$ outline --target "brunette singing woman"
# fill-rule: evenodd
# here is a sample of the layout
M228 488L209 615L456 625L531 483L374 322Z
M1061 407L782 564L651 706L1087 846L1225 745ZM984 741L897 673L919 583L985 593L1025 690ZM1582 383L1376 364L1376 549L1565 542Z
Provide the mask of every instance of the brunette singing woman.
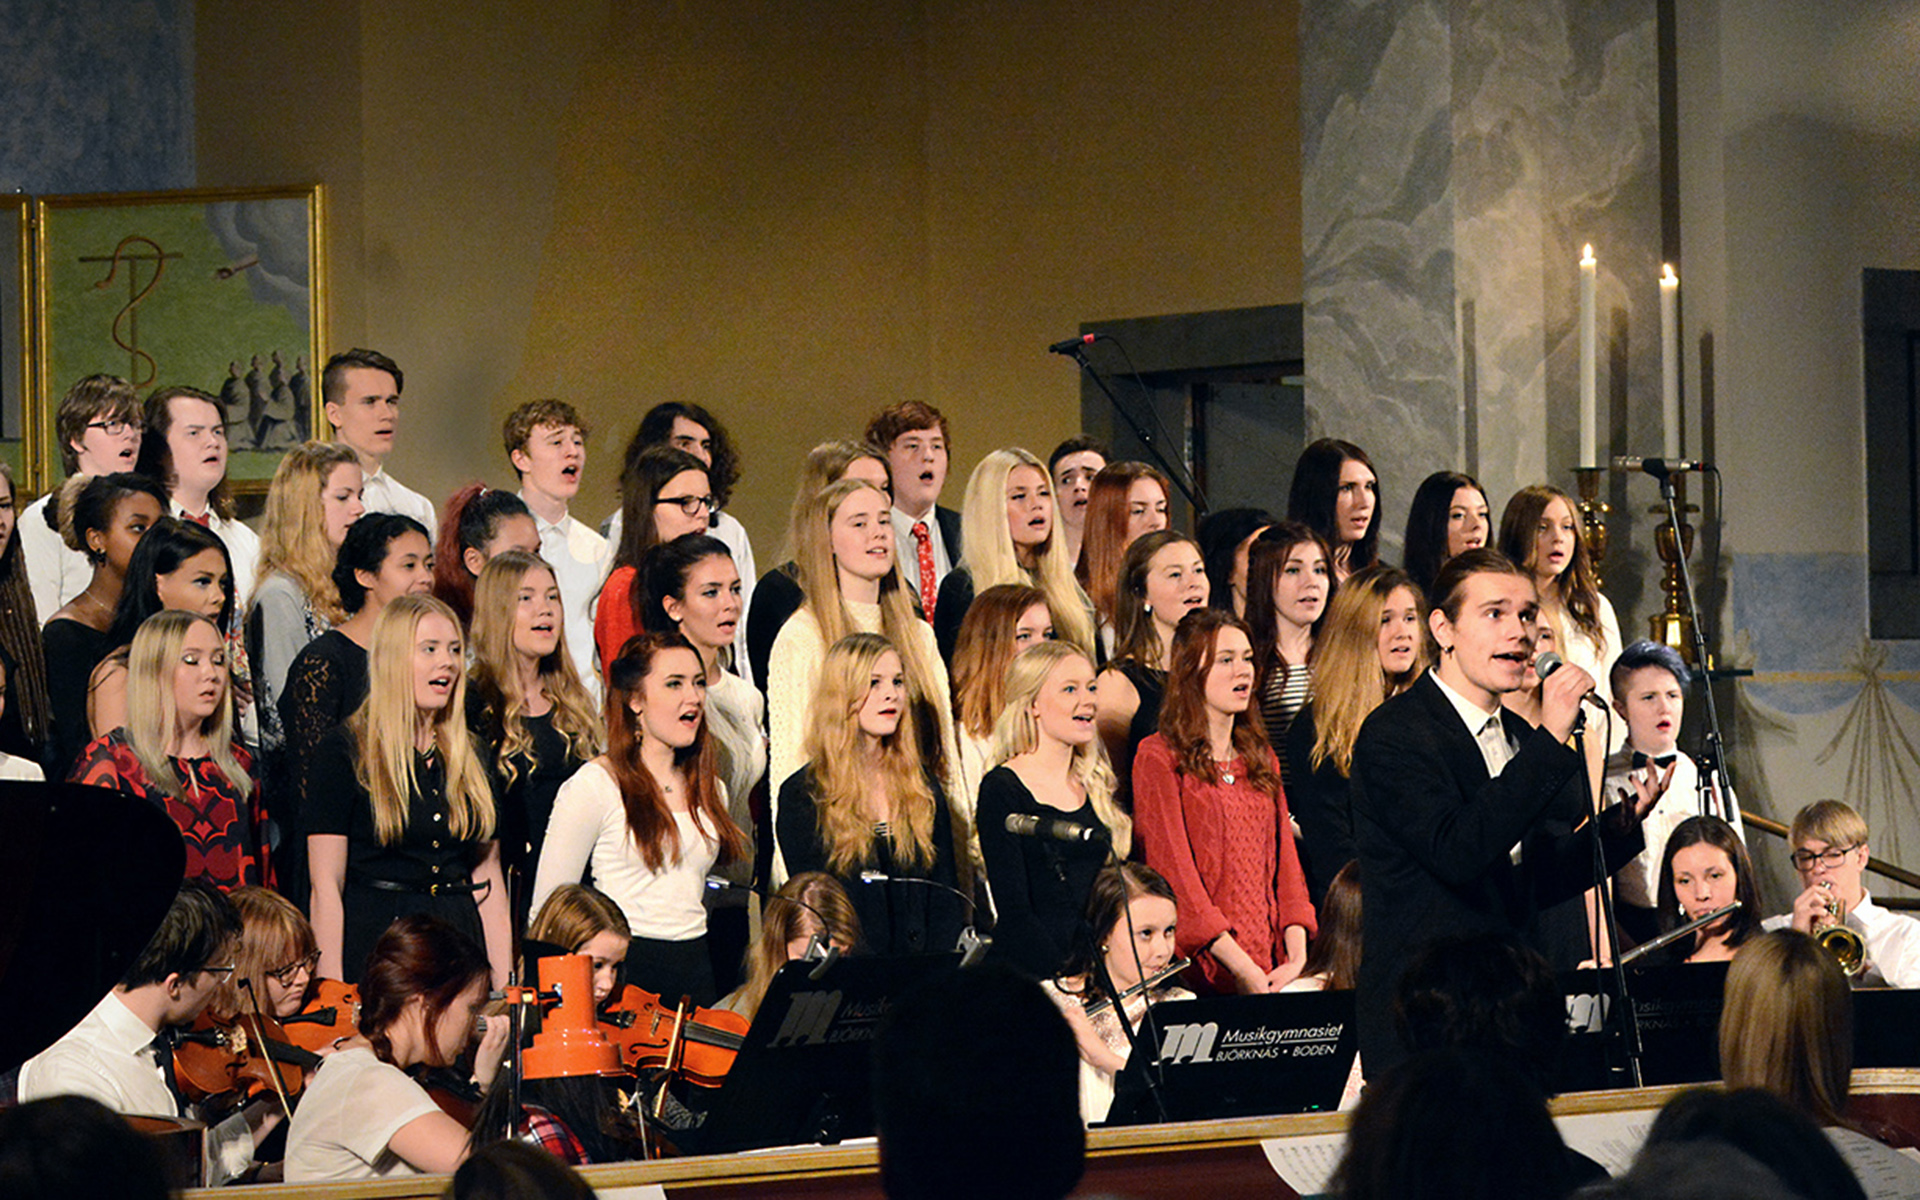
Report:
M1333 550L1333 570L1337 582L1377 561L1380 520L1377 476L1367 455L1360 447L1340 439L1322 438L1307 446L1297 461L1289 495L1287 519L1299 521L1318 532Z
M807 764L781 786L775 832L790 871L822 871L839 880L851 895L870 949L882 954L946 952L956 945L963 919L950 814L939 780L924 764L905 665L891 642L877 634L855 633L835 642L822 664L805 742Z
M374 623L368 660L368 695L343 726L326 736L314 753L305 790L312 918L326 976L357 982L369 951L392 921L407 914L429 913L487 947L496 983L505 984L510 964L510 915L500 856L492 791L465 722L464 646L454 614L431 596L405 595L388 604Z
M445 1112L410 1073L418 1067L452 1067L473 1043L477 1012L489 996L489 962L479 945L450 925L425 914L400 916L382 933L365 963L358 1033L325 1059L298 1106L288 1134L285 1179L296 1184L386 1178L453 1171L470 1152L470 1131ZM473 1056L473 1081L487 1087L499 1069L510 1022L489 1019Z
M1207 605L1211 591L1197 543L1175 531L1162 529L1145 534L1129 546L1123 560L1114 604L1119 634L1112 659L1098 677L1096 725L1118 780L1121 807L1131 809L1132 764L1138 745L1157 729L1164 695L1170 650L1177 625L1189 612Z
M595 602L594 634L602 668L609 664L631 637L646 626L645 557L652 548L687 534L707 532L713 500L704 462L670 446L652 446L630 461L620 480L623 500L620 540L610 572Z
M980 787L978 812L981 846L996 917L994 951L1037 980L1059 972L1081 927L1094 877L1113 854L1124 860L1131 847L1132 822L1113 801L1114 779L1095 731L1094 670L1084 651L1068 643L1047 642L1023 652L1008 666L1003 707L996 726L993 758L1003 764L987 774ZM1097 832L1092 841L1076 842L1013 834L1007 824L1015 815L1067 823Z
M705 718L705 670L694 648L677 634L643 633L630 640L610 666L603 712L608 732L608 751L585 764L557 793L535 879L533 906L536 910L563 884L578 883L590 866L596 886L620 905L633 935L627 958L627 979L636 985L664 997L691 996L697 1005L711 1005L718 995L707 943L706 876L716 864L745 854L747 838L730 819Z
M1582 537L1572 499L1556 487L1537 485L1521 489L1508 502L1499 529L1499 550L1530 573L1535 583L1542 621L1553 625L1564 661L1584 669L1596 682L1595 695L1611 706L1611 667L1624 645L1614 608L1599 588L1597 573ZM1603 739L1593 739L1588 755L1603 758L1625 740L1624 723L1615 723L1613 745L1601 746Z
M1451 557L1488 544L1492 533L1487 495L1473 476L1444 470L1430 475L1417 487L1407 517L1403 567L1423 592L1430 591L1442 565Z
M1005 706L1006 669L1015 657L1033 646L1052 639L1054 626L1044 593L1033 587L1007 584L988 588L974 599L961 626L952 661L957 758L955 812L967 833L970 855L978 864L979 852L974 816L980 783L991 767L993 728Z
M1323 538L1300 522L1284 521L1272 525L1255 538L1249 552L1246 619L1253 635L1259 703L1267 736L1278 752L1285 747L1291 725L1312 696L1314 647L1333 587L1330 552ZM1291 788L1292 776L1287 754L1280 753L1283 781Z
M89 745L74 768L72 780L143 797L167 812L179 828L187 846L187 878L204 878L223 890L274 882L265 835L266 822L248 753L234 741L234 712L228 672L226 639L210 617L169 609L147 619L134 637L129 663L128 716L124 724Z
M126 723L128 710L128 653L136 631L154 614L169 609L206 615L223 631L233 630L235 605L231 560L222 539L197 523L173 517L162 517L142 536L130 561L108 639L113 648L96 666L89 681L88 718L95 738ZM234 660L234 641L229 637L227 663L237 686L240 670Z
M1252 707L1252 650L1244 622L1219 610L1203 609L1184 617L1175 635L1159 732L1142 743L1134 765L1135 819L1147 862L1168 875L1184 913L1178 945L1183 955L1195 959L1198 977L1214 992L1277 991L1300 974L1316 921L1297 854L1275 757L1260 730L1257 709Z

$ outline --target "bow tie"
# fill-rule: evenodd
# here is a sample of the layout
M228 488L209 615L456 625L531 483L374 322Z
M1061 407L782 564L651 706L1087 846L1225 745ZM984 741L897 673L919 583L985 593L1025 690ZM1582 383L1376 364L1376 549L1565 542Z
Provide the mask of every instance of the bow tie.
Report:
M1677 753L1671 753L1663 755L1649 756L1636 750L1632 756L1632 768L1637 770L1652 765L1664 770L1677 759Z

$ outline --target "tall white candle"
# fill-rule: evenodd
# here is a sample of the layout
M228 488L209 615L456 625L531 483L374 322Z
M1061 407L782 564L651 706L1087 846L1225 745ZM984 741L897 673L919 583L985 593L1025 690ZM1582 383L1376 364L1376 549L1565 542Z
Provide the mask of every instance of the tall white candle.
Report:
M1596 446L1597 436L1596 343L1596 294L1597 262L1590 244L1584 247L1580 267L1579 304L1580 403L1579 416L1579 467L1598 466Z
M1665 263L1659 283L1662 350L1662 388L1663 456L1675 460L1682 454L1682 444L1679 399L1679 366L1680 350L1677 334L1677 295L1679 280L1671 265Z

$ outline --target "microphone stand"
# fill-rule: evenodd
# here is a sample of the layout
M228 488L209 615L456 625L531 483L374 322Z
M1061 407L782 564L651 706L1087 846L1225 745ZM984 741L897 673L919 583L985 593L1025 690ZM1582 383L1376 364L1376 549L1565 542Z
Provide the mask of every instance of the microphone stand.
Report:
M1601 827L1602 812L1596 805L1586 751L1586 713L1580 708L1574 728L1574 747L1579 759L1578 771L1587 819L1591 826L1592 861L1596 900L1604 918L1609 944L1613 992L1620 1014L1620 1035L1625 1046L1631 1087L1643 1087L1643 1047L1637 1015L1631 999L1622 953L1613 895L1609 885ZM1598 949L1596 945L1596 978L1605 989L1603 968L1598 965Z
M1698 762L1701 812L1720 816L1731 824L1734 818L1731 811L1712 813L1709 795L1716 792L1722 810L1731 809L1733 792L1725 762L1723 729L1712 683L1712 674L1704 630L1687 555L1675 553L1692 637L1695 661L1701 673L1707 721L1707 728ZM1672 473L1663 471L1658 476L1662 498L1666 506L1670 527L1678 538L1682 526Z
M819 923L822 933L815 935L803 960L817 963L808 976L810 981L818 983L839 959L842 951L831 942L832 925L818 908L800 899L767 892L754 886L735 882L717 874L709 874L704 883L710 891L743 891L758 897L769 906L775 903L791 904L812 914ZM819 955L812 953L816 944L823 947Z
M1184 466L1177 465L1167 457L1152 434L1123 406L1100 373L1088 362L1083 345L1076 344L1065 351L1099 390L1153 459L1163 468L1175 486L1199 515L1209 511L1209 507L1199 492L1197 481L1191 481ZM1159 418L1151 413L1151 396L1148 396L1149 414L1157 426ZM1141 386L1143 393L1146 387L1142 381Z
M982 937L974 928L975 908L973 899L960 889L936 880L910 876L895 876L879 870L862 870L858 877L859 882L866 884L889 883L904 883L927 887L955 895L966 905L966 919L955 948L962 956L960 967L965 968L975 965L985 954L991 943L991 937Z

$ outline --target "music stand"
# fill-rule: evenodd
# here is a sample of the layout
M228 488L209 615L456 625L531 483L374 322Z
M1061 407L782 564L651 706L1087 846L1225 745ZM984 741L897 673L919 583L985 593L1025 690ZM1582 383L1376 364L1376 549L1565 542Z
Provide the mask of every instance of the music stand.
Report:
M1179 1121L1336 1110L1358 1050L1351 990L1199 998L1155 1004L1153 1011L1162 1041L1156 1052L1168 1120ZM1146 1084L1146 1063L1135 1053L1116 1079L1116 1096L1105 1125L1152 1124L1160 1119Z
M1651 1086L1707 1082L1720 1078L1717 1038L1727 965L1721 962L1650 967L1636 973L1632 994L1644 1050L1644 1085ZM1558 1073L1559 1091L1603 1090L1620 1085L1617 1077L1608 1068L1605 1038L1599 1027L1599 1006L1618 1002L1610 989L1595 989L1592 969L1560 973L1560 984L1567 1001L1569 1032Z
M960 955L951 954L840 958L813 980L818 963L802 961L787 964L774 977L735 1062L699 1127L668 1134L685 1153L705 1154L790 1145L829 1144L874 1133L871 1099L871 1045L880 1021L897 997L931 978L957 970Z

